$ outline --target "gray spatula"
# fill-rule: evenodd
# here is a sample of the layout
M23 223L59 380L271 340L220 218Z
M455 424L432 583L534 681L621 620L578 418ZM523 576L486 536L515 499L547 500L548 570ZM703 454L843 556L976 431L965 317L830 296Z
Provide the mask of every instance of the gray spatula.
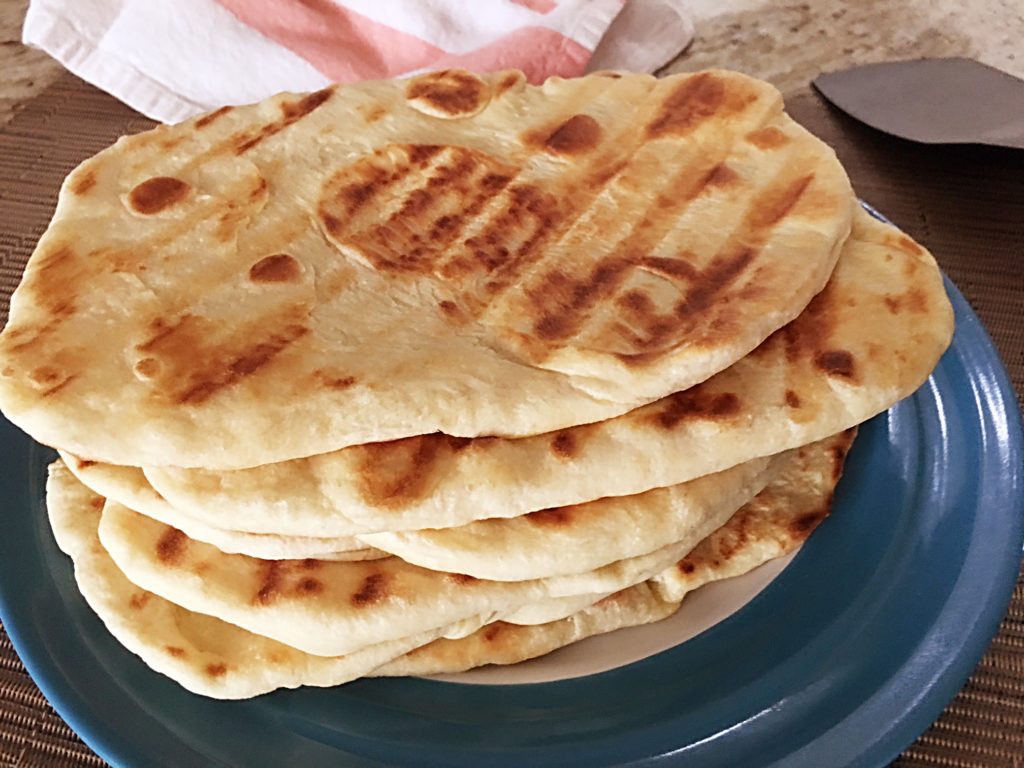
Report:
M1024 149L1024 81L999 70L965 58L951 58L894 62L868 65L819 76L812 84L823 96L841 110L872 127L898 137L928 144L973 143Z

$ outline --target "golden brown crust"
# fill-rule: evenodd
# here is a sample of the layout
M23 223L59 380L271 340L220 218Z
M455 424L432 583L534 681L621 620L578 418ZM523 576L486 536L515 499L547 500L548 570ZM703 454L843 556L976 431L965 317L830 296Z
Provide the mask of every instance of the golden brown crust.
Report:
M379 440L429 433L526 435L608 418L698 382L739 358L799 311L826 280L849 226L852 204L848 182L832 153L782 114L781 98L769 85L733 73L708 72L656 80L642 75L582 78L527 87L516 72L484 76L449 69L404 81L335 87L230 109L123 140L70 175L54 221L29 264L0 343L0 405L38 439L109 463L223 467L252 466ZM112 424L103 393L115 393L120 417Z

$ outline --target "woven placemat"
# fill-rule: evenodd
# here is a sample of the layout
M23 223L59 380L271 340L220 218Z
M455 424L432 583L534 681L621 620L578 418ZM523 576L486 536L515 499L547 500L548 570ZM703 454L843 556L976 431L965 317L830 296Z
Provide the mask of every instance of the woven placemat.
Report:
M834 112L808 91L791 97L788 108L797 119L836 148L860 195L929 247L981 316L1005 359L1020 398L1024 392L1024 153L982 148L927 148L894 139L863 127ZM6 320L8 298L35 243L47 225L61 180L76 164L124 134L145 130L153 124L110 97L68 74L27 105L0 133L0 323ZM895 763L902 768L1024 768L1024 583L1022 579L995 641L967 684L940 719ZM51 710L22 667L6 635L0 630L0 765L21 768L104 765Z

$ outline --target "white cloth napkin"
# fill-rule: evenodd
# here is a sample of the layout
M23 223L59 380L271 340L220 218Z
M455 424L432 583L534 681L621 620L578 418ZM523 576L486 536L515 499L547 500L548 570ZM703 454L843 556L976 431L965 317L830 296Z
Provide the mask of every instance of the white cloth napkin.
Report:
M472 4L457 0L38 0L31 0L23 30L23 42L48 52L71 71L148 116L164 122L175 122L222 105L252 103L278 92L316 90L331 82L386 77L457 65L481 71L522 68L535 83L550 75L572 76L594 69L653 71L684 49L693 37L693 26L684 0L481 0Z

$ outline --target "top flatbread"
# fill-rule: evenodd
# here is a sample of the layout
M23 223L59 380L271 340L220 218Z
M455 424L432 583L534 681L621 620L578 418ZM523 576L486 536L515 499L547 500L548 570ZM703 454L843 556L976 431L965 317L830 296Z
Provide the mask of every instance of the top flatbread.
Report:
M528 87L517 72L487 76L451 71L404 81L364 83L230 109L123 140L77 168L65 182L54 219L29 263L0 343L0 408L35 438L88 459L119 464L238 468L312 455L352 445L440 431L457 436L533 434L607 418L700 382L740 358L796 315L825 284L850 225L854 202L848 181L832 151L785 116L775 88L742 75L714 71L655 79L646 75L595 76Z

